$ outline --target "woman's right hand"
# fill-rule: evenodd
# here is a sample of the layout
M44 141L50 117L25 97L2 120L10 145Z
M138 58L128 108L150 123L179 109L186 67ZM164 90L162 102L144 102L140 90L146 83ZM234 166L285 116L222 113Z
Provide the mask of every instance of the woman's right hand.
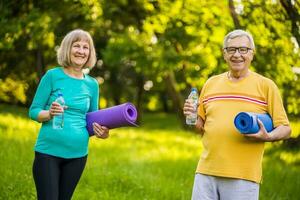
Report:
M59 114L64 112L64 109L68 108L65 106L66 107L62 107L59 103L55 102L53 102L50 107L49 110L49 115L51 120L53 117L54 116L59 115Z
M64 110L68 108L67 106L61 107L59 103L55 102L53 102L50 107L49 110L43 110L39 112L37 119L38 122L43 122L51 120L53 117L54 116L59 114L63 112L64 112Z
M194 112L195 112L195 108L194 107L191 99L186 99L184 105L183 109L183 113L185 116L189 116L190 115Z

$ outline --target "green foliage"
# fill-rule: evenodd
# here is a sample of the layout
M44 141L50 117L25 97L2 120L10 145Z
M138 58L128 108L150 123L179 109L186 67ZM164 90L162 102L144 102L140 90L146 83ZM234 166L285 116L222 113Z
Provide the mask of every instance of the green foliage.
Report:
M74 193L74 199L87 199L95 200L99 199L118 200L153 199L160 200L190 199L193 183L194 173L202 148L199 136L181 130L178 121L174 115L166 114L147 114L140 128L127 128L111 130L111 137L106 140L91 138L87 165L82 177ZM13 200L30 200L36 199L35 190L32 174L32 164L34 155L33 148L40 125L28 119L26 109L0 104L0 144L1 148L0 155L1 159L0 164L0 199ZM299 148L292 151L282 148L279 143L267 143L266 152L263 162L264 176L260 191L260 200L281 199L298 200L300 197L296 191L300 186L299 178L300 153ZM300 122L294 122L293 127L300 127Z
M5 80L0 79L0 101L13 104L22 103L24 104L26 101L26 97L25 93L28 87L27 83L23 81L14 80L10 78L6 78Z
M139 102L144 109L154 96L159 97L156 111L170 104L160 95L166 92L166 79L172 70L175 76L173 86L178 96L185 97L192 85L200 89L209 76L226 71L227 66L223 59L221 51L224 35L235 28L227 0L217 1L175 0L171 1L125 0L112 1L104 0L63 0L18 1L14 0L5 0L0 2L0 79L23 80L29 87L23 89L27 97L26 101L18 101L22 104L30 104L35 89L41 76L46 70L56 65L55 49L66 33L75 28L82 28L90 32L94 39L98 57L101 61L91 73L102 80L101 95L111 105L125 101ZM274 80L281 90L285 105L289 114L295 116L300 115L299 86L299 75L292 70L300 66L299 44L294 31L299 21L292 21L288 13L282 5L281 1L261 0L243 1L233 1L241 27L252 33L257 47L252 69ZM143 89L147 81L153 82L153 87L149 89ZM299 14L299 2L292 4ZM173 99L170 105L175 104ZM170 94L166 99L171 99Z
M226 2L220 2L219 3L199 1L178 1L158 1L149 6L151 8L143 18L143 25L141 28L140 23L123 24L128 26L128 29L124 28L123 31L118 30L113 34L106 47L103 54L104 64L109 68L117 65L122 70L124 60L128 63L134 63L134 69L137 73L136 76L142 75L154 82L154 87L164 89L165 82L162 81L169 69L174 70L178 84L176 85L177 91L185 95L189 89L189 86L196 86L201 88L207 78L214 74L223 72L227 67L223 60L221 49L224 36L227 32L233 29L232 21ZM244 7L239 14L242 26L253 34L257 48L256 56L253 65L252 69L274 80L282 90L282 92L287 109L290 114L299 114L297 107L299 104L295 93L299 94L299 79L295 79L296 74L293 73L292 66L299 66L299 53L293 50L296 48L291 39L292 35L288 28L285 28L291 24L284 19L284 11L279 2L265 3L264 1L244 2L239 3ZM124 83L123 87L126 87L126 81L120 81ZM114 16L120 16L115 11ZM117 25L121 21L115 21ZM234 4L238 7L238 3Z
M300 67L300 59L299 44L293 40L293 36L291 32L291 21L287 21L285 17L285 12L279 1L255 1L251 2L247 1L243 1L244 10L240 15L240 19L244 27L252 33L256 44L256 55L253 64L254 70L270 78L275 81L281 90L286 107L289 114L296 115L300 114L298 107L299 107L299 102L298 97L300 93L299 86L300 82L299 73L297 74L293 71L293 67Z
M51 1L47 0L35 1L13 1L1 2L0 7L1 14L0 21L1 28L0 31L0 58L1 62L0 67L0 79L8 78L12 79L23 80L28 86L29 90L25 91L29 98L25 101L20 102L26 104L30 103L33 97L32 91L34 91L41 76L47 69L56 65L56 55L55 46L61 42L63 36L72 29L77 28L88 28L91 20L101 16L99 1ZM99 25L99 19L95 24ZM11 97L16 99L19 97ZM0 91L3 93L6 91Z

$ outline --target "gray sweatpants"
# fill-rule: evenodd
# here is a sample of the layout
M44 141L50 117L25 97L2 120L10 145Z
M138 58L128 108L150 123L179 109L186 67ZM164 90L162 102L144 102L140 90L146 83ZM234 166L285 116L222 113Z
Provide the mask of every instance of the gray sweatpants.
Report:
M227 178L205 175L197 173L195 176L193 191L192 196L192 200L259 200L259 184L254 182L240 179Z

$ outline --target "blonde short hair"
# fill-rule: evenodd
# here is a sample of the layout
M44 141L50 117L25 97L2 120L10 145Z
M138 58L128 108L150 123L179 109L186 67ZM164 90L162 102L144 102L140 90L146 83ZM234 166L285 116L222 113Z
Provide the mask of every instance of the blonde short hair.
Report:
M253 38L251 34L250 33L240 29L236 29L236 30L230 32L225 36L223 44L223 48L226 48L229 41L230 40L235 38L238 37L246 36L248 39L250 43L251 48L254 50L255 50L255 46Z
M62 41L58 49L57 54L57 58L58 64L62 66L63 67L67 67L72 65L71 58L70 53L71 55L71 51L72 45L75 42L84 40L84 41L88 42L90 51L89 53L89 57L87 61L84 65L83 68L89 68L89 69L93 68L97 60L96 55L94 44L91 35L87 32L83 30L79 29L75 29L67 34Z

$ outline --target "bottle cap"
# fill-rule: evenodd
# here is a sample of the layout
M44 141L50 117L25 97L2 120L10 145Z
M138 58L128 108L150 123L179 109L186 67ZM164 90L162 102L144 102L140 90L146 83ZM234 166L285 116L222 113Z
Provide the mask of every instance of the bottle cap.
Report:
M194 87L190 90L193 92L197 92L197 88Z
M58 93L59 98L61 96L63 96L62 92L60 90Z

